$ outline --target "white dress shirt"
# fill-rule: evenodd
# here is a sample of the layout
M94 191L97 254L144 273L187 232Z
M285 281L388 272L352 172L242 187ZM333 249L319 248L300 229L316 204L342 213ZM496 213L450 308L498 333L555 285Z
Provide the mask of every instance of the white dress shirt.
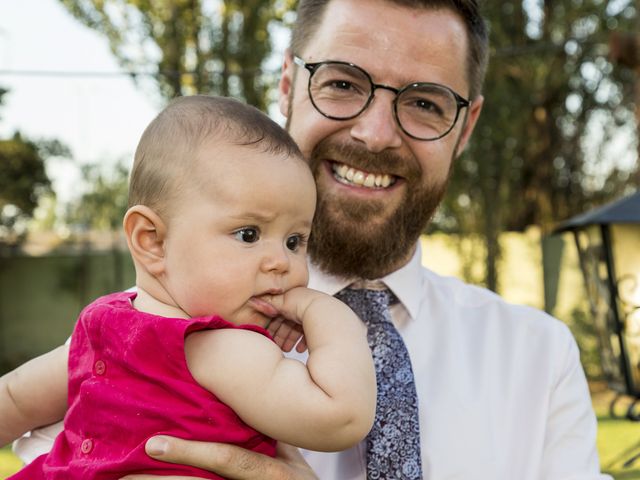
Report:
M411 358L419 401L423 476L429 480L604 480L612 477L600 474L596 445L596 421L576 344L566 325L536 309L508 304L493 292L466 284L454 278L440 276L421 266L421 251L419 245L412 259L405 267L382 279L401 302L391 307L392 317L406 344ZM364 442L348 451L336 453L305 452L305 457L321 480L365 480ZM313 270L309 287L334 295L349 283Z
M575 341L563 323L533 308L508 304L490 291L468 285L454 278L440 276L422 267L420 246L407 266L382 279L401 301L391 308L392 317L406 344L411 358L419 400L422 459L425 480L604 480L612 477L600 474L596 446L596 421ZM337 453L304 452L307 460L321 480L365 480L364 442L352 449ZM49 447L46 440L56 433L50 431L33 433L33 439L25 438L13 445L16 452L23 459L30 459ZM312 269L310 287L334 295L349 283Z

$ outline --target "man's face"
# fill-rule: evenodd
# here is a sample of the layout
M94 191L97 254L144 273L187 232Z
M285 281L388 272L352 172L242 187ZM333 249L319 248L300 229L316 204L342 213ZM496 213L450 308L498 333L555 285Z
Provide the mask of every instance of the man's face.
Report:
M309 251L313 261L330 273L346 277L378 278L400 267L409 260L416 242L444 193L453 160L464 148L481 110L482 98L476 98L467 111L463 110L454 128L447 136L435 141L415 140L403 133L395 121L392 104L394 95L390 90L378 89L370 106L354 120L338 121L325 118L312 105L307 90L309 71L294 65L289 51L280 84L282 113L288 116L288 129L309 161L318 186L318 207ZM368 71L374 82L398 88L413 82L430 82L443 84L467 98L470 86L466 74L467 36L464 24L454 13L446 9L410 9L379 0L332 0L316 33L302 52L293 52L308 63L335 60L353 63ZM372 187L362 183L371 173L376 180Z

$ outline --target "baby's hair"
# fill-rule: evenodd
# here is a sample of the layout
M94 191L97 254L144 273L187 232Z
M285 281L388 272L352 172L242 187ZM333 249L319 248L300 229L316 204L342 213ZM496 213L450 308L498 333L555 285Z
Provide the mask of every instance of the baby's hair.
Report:
M198 150L205 142L212 146L216 140L222 144L243 146L267 153L302 159L302 154L294 141L284 129L256 108L227 97L197 95L176 98L150 123L143 133L136 150L129 186L129 207L136 205L146 205L162 216L168 213L168 208L180 191L179 186L189 184L189 174L195 169ZM224 161L234 161L232 157Z

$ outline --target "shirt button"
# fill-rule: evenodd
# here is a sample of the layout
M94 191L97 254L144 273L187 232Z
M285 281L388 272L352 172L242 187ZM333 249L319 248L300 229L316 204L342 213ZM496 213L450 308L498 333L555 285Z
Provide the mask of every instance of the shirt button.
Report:
M106 366L105 362L101 360L97 360L94 365L94 371L96 375L104 375L106 370Z
M94 444L93 446L93 441L90 439L85 439L81 444L81 445L80 449L83 454L88 454L92 451Z

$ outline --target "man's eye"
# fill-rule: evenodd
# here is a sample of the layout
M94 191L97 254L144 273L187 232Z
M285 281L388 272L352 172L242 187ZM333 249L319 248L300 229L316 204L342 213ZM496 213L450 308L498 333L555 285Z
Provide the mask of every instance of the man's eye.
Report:
M351 82L344 80L333 80L335 81L331 82L330 86L336 89L343 90L348 90L353 89L353 85Z
M242 228L234 233L236 239L242 242L249 243L253 243L259 240L259 232L257 228Z
M425 99L421 99L416 101L416 106L424 112L440 116L444 113L441 107L437 104L431 101Z

